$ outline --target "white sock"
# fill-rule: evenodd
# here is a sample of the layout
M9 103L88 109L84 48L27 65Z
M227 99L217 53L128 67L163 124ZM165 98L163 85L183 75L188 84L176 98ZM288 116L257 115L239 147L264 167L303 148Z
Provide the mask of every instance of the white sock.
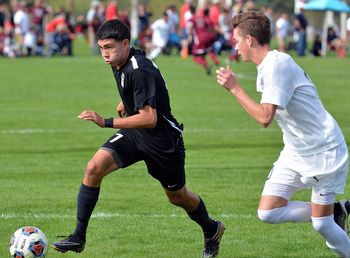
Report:
M289 201L287 205L282 207L269 210L258 210L259 219L263 221L268 223L275 224L286 222L307 222L311 221L311 203L309 202L293 201Z
M350 241L347 234L335 223L333 215L323 217L311 217L313 226L323 237L326 241L327 246L331 249L340 257L346 258L350 258Z

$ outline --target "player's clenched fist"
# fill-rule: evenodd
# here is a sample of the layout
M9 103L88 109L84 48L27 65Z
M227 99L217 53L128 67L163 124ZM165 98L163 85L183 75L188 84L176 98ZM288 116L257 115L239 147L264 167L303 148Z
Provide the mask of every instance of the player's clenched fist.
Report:
M217 70L216 69L217 77L217 82L226 89L228 90L232 90L237 84L236 76L234 72L228 66L225 68L222 67Z

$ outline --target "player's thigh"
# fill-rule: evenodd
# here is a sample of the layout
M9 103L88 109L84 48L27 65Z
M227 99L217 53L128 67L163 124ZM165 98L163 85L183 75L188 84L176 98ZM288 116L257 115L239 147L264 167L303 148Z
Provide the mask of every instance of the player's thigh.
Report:
M265 210L272 209L280 207L287 205L290 198L295 192L305 187L300 181L300 175L296 172L284 166L277 162L276 161L274 166L271 170L265 182L264 188L262 194L259 205L259 209Z
M101 146L100 150L107 152L111 155L114 162L118 168L125 168L143 159L142 154L139 150L138 144L135 140L134 134L132 130L119 130L116 134L112 136Z
M112 155L107 151L104 149L99 149L88 163L87 170L92 170L102 175L103 176L113 171L118 169L118 167L114 160Z
M159 181L164 188L170 191L177 191L184 187L185 183L185 150L183 140L181 134L173 130L169 135L166 141L158 142L158 148L149 148L144 145L145 151L144 155L146 156L145 161L150 175Z
M317 155L315 162L318 164L315 171L313 176L302 177L301 181L309 187L312 187L312 196L311 201L316 204L321 205L330 205L334 203L336 199L336 195L344 193L345 188L348 175L348 169L349 165L347 148L345 144L343 144Z
M259 210L268 210L278 208L287 205L290 198L294 193L300 189L301 188L293 186L286 184L274 183L266 181L264 188L259 204Z

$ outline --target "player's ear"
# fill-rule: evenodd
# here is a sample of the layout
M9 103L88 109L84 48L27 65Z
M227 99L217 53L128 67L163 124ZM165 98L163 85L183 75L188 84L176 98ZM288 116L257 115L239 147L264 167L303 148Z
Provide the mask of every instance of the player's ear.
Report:
M246 38L248 45L251 47L255 45L256 41L255 37L251 36L252 35L247 35Z
M128 47L129 45L129 40L128 39L124 39L122 42L124 47Z

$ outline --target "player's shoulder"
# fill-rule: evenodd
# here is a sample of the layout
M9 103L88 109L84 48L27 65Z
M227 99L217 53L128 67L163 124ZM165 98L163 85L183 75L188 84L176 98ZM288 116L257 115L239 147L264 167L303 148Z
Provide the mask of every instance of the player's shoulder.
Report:
M290 66L294 66L295 65L295 61L293 59L289 54L275 50L269 52L269 62L271 65L272 63L276 70L278 68L282 69Z
M144 51L143 50L133 49L129 60L129 70L133 71L137 70L141 70L148 66L152 65L152 63L146 56Z

